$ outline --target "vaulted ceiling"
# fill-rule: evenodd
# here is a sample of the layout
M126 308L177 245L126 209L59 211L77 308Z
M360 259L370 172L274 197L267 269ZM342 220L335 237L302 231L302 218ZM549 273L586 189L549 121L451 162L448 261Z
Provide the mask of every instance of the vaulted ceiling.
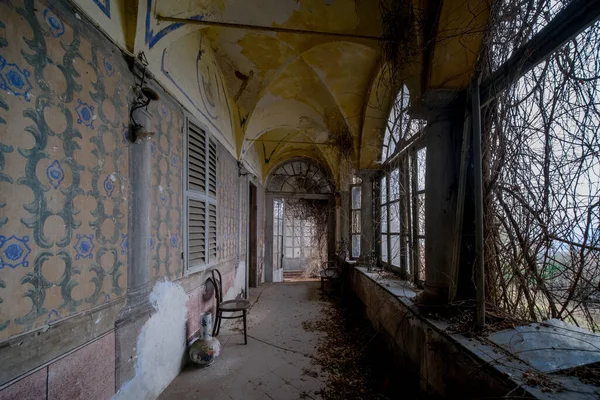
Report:
M402 11L413 16L411 26L398 26L406 42L399 47L412 54L402 57L406 64L393 66L408 86L414 103L418 103L423 92L432 88L460 89L469 84L479 52L489 9L486 2L478 0L148 0L137 3L137 29L134 52L145 51L154 69L175 76L178 65L185 66L184 55L189 52L190 65L195 65L203 53L211 53L223 82L216 85L225 89L231 119L230 147L241 160L251 154L260 158L263 177L279 163L296 156L308 156L327 164L336 180L340 172L340 152L331 144L341 134L351 137L350 162L354 169L374 167L379 159L384 128L387 115L398 88L388 84L380 39L384 31L380 2L400 2ZM162 44L171 58L155 45L163 34L169 36L170 45ZM182 77L175 85L188 91L196 90ZM206 103L201 95L186 92L185 97L193 101L195 96ZM222 121L215 125L219 130L226 131Z

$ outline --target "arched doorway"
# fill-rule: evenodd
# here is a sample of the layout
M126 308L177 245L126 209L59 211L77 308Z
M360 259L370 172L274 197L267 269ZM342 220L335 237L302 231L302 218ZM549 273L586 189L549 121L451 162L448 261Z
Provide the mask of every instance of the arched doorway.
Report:
M266 204L267 210L267 220L265 258L265 281L270 282L282 282L284 271L292 271L307 277L318 272L319 267L334 251L334 241L331 235L334 231L335 211L334 195L335 187L329 170L314 160L307 158L294 158L279 165L270 173L267 182Z

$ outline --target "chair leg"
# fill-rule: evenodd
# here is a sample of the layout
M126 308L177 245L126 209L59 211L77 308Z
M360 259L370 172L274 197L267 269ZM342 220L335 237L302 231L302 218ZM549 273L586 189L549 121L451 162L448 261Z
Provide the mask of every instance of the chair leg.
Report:
M247 310L243 310L243 319L244 337L244 344L247 345Z
M214 327L213 328L213 336L217 336L219 334L221 322L222 318L221 317L222 315L220 311L217 314L217 316Z
M321 277L321 289L322 293L324 289L324 279L325 278Z

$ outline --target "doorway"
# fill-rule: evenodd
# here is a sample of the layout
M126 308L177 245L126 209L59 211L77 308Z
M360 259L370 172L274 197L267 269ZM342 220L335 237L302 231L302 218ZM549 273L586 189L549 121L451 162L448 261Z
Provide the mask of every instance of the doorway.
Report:
M249 185L249 197L248 201L249 207L249 219L248 242L249 250L248 248L249 266L249 281L248 283L250 287L257 287L259 281L258 277L257 258L257 213L258 209L257 202L257 187L251 183Z
M292 277L317 278L323 262L327 261L328 227L328 201L319 199L292 199L288 198L284 200L283 225L282 229L283 239L283 261L282 265L284 276Z

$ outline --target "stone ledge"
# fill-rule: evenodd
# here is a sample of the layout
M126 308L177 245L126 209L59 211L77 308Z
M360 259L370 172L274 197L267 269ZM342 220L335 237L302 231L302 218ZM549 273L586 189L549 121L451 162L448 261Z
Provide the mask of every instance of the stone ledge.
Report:
M521 361L514 355L489 341L470 338L458 333L448 333L447 328L451 325L447 321L426 317L423 313L411 300L416 294L409 282L397 280L379 278L378 273L368 272L363 266L350 269L349 283L356 295L365 307L366 314L375 328L384 334L390 348L394 353L400 367L416 375L415 381L422 393L428 393L436 397L461 398L480 398L486 396L505 396L509 393L513 396L528 398L549 399L596 399L598 395L595 388L584 384L575 378L553 374L552 379L567 389L559 393L544 392L538 387L531 387L524 384L523 373L532 367Z

